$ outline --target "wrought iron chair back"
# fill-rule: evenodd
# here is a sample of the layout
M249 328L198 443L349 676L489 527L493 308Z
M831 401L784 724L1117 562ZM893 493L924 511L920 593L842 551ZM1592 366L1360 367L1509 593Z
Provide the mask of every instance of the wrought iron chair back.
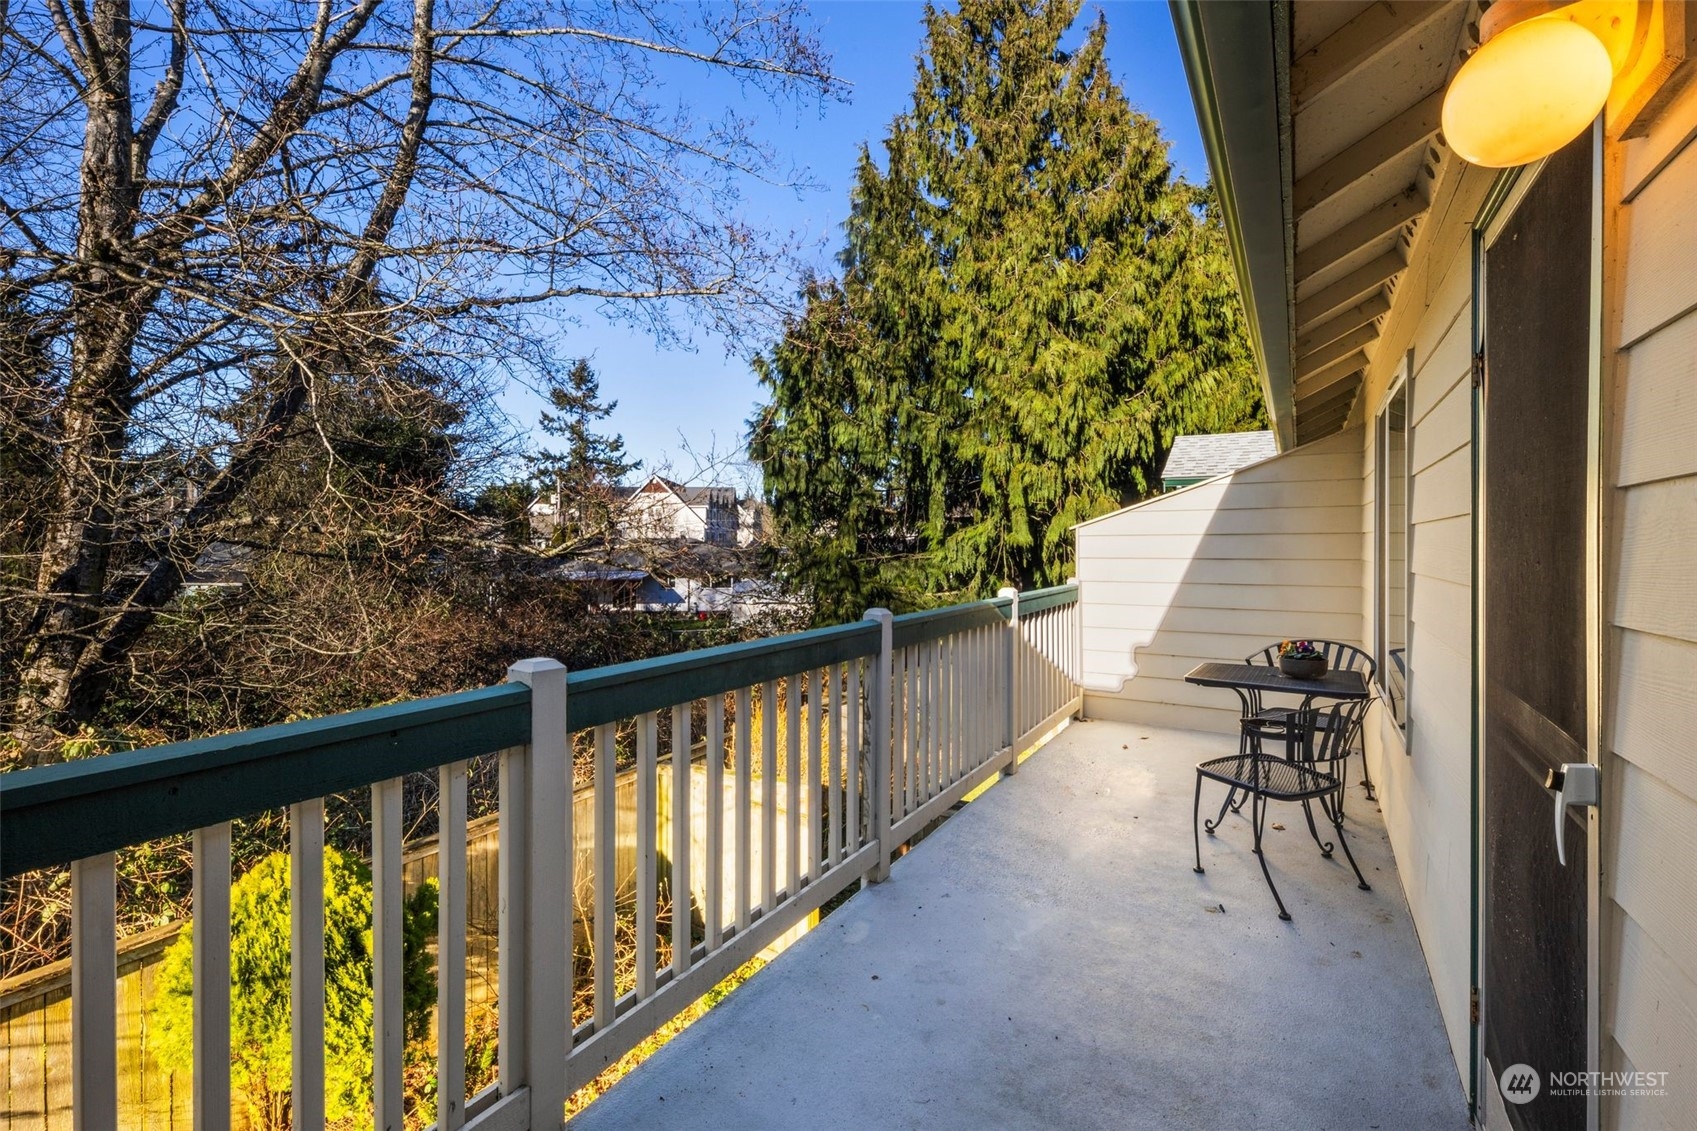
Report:
M1367 652L1357 646L1337 641L1315 639L1310 641L1326 658L1328 670L1361 671L1369 686L1374 683L1377 673L1377 664ZM1244 720L1258 720L1262 727L1261 737L1273 737L1273 732L1292 724L1291 716L1294 710L1309 708L1310 704L1305 700L1301 708L1265 707L1259 691L1250 691L1245 707ZM1278 667L1280 643L1275 642L1246 657L1245 664ZM1364 746L1362 768L1364 785L1369 799L1374 799L1374 788L1366 763ZM1323 720L1320 725L1329 726L1329 721Z
M1310 641L1326 658L1329 670L1363 671L1370 683L1377 675L1377 663L1366 651L1354 645L1336 641L1314 639ZM1268 645L1258 652L1245 658L1245 664L1278 667L1278 652L1281 642L1275 642Z
M1322 772L1335 772L1324 764L1339 764L1338 777L1342 783L1341 764L1348 758L1355 745L1371 702L1370 698L1334 701L1323 706L1313 706L1299 710L1292 719L1293 729L1301 740L1312 744L1310 761Z

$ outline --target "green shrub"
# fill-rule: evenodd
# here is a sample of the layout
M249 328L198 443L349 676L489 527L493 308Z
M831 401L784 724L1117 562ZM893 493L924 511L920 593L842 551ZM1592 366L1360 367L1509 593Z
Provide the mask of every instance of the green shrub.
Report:
M231 890L232 1080L253 1126L267 1131L289 1127L291 1072L290 1023L290 903L288 854L279 852L266 857L239 879ZM324 850L326 1111L329 1122L369 1124L373 1067L372 940L372 886L369 868L357 859L328 847ZM192 923L165 953L152 1003L159 1064L168 1071L189 1071L192 1065ZM424 1037L435 1000L435 981L426 947L437 927L437 889L431 880L406 900L403 910L403 996L408 1040Z

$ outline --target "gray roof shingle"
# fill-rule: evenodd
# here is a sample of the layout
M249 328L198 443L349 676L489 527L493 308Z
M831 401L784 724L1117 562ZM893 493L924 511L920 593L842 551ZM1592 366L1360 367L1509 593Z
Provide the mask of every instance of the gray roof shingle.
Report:
M1270 431L1180 436L1175 439L1161 474L1164 480L1207 478L1228 473L1278 454L1274 434Z

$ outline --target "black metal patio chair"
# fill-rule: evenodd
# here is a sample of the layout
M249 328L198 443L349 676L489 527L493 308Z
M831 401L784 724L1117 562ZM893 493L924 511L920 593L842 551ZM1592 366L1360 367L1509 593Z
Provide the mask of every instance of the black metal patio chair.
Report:
M1203 780L1214 780L1230 787L1229 797L1241 791L1250 799L1254 849L1282 920L1291 920L1266 863L1263 832L1270 801L1302 802L1310 832L1323 857L1331 858L1335 845L1320 838L1310 804L1318 802L1356 876L1360 890L1371 890L1351 852L1344 834L1343 787L1350 750L1371 700L1359 699L1297 709L1288 718L1279 738L1287 745L1285 756L1268 753L1261 748L1262 738L1250 733L1253 720L1243 719L1244 737L1238 754L1199 762L1193 812L1193 835L1197 873L1204 873L1200 853L1200 832L1203 827L1213 837L1220 822L1199 819Z
M1377 664L1368 653L1356 646L1336 641L1312 640L1312 644L1326 657L1328 670L1358 671L1363 673L1369 686L1373 685L1377 672ZM1267 740L1281 740L1289 718L1295 712L1309 705L1306 700L1300 707L1269 707L1262 704L1260 691L1249 690L1244 717L1246 722L1253 719L1258 737ZM1277 667L1279 644L1275 643L1245 658L1247 664ZM1362 783L1369 801L1376 799L1363 748L1362 767ZM1241 801L1231 807L1240 812Z

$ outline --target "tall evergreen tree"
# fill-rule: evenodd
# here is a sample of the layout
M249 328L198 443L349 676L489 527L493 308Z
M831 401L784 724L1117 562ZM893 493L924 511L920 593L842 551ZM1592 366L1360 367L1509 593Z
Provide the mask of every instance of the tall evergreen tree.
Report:
M1071 526L1148 493L1175 434L1255 427L1264 417L1221 231L1207 192L1176 177L1157 123L1132 109L1105 65L1106 20L1098 17L1075 52L1060 45L1079 12L1079 0L963 0L957 13L929 8L911 108L891 124L882 171L864 148L857 169L840 286L812 285L783 339L756 367L772 398L753 423L752 450L765 467L770 501L802 576L822 597L821 616L870 597L919 604L917 592L982 594L1001 584L1052 584L1071 570Z
M610 416L617 406L617 401L601 402L598 378L586 358L579 358L563 378L553 379L547 392L551 408L540 415L540 428L548 435L566 442L563 451L543 451L537 458L536 471L546 490L555 491L560 524L554 535L555 542L576 541L604 533L610 526L614 488L625 475L640 468L641 462L629 459L621 435L596 432L594 425Z

